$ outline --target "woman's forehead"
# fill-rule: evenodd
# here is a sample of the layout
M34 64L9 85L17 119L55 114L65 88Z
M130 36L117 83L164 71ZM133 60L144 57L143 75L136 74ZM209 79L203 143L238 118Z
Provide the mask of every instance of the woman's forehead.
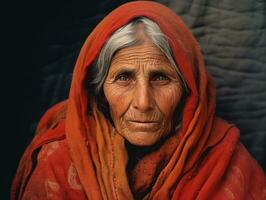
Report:
M132 55L132 57L125 54L125 55L113 60L110 67L110 71L109 71L111 76L116 74L118 72L124 71L137 73L141 71L146 72L144 73L159 72L159 71L174 75L176 72L174 68L170 63L164 54L160 53L161 54L149 54L145 55L141 54L136 54Z
M159 64L169 62L169 61L162 51L160 49L150 42L145 43L143 43L143 44L125 48L121 50L116 53L112 60L112 65L118 64L121 63L121 64L126 63L131 64L129 63L144 62L152 62L155 64Z

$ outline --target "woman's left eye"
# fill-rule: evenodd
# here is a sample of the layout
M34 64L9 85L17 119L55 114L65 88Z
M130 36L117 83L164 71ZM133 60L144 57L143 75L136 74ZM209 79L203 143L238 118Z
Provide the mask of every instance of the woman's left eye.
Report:
M152 77L152 81L169 81L169 79L166 75L162 74L157 74Z

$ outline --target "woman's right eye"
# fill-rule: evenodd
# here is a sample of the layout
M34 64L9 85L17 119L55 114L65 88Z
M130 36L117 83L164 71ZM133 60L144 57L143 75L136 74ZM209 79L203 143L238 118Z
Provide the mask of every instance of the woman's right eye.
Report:
M116 79L116 80L121 81L129 81L130 80L129 76L125 75L119 75Z
M131 80L132 76L130 73L123 73L119 74L117 77L116 75L115 81L123 82L127 82Z

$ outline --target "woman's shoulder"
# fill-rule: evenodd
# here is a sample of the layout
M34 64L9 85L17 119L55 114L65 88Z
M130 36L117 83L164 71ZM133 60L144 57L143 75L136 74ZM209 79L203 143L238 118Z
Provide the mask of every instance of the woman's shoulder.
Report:
M234 126L228 126L227 132L220 142L209 148L194 168L185 174L178 185L175 192L179 199L194 199L188 197L196 197L199 199L266 199L266 178L262 169L256 161L239 140L239 130Z
M10 199L65 199L65 198L72 199L85 199L85 194L79 178L74 164L71 158L69 151L69 147L65 138L57 139L51 137L49 142L48 140L40 146L38 152L31 154L31 162L36 164L31 166L30 172L23 177L19 172L17 175L23 183L22 185L13 185L14 196ZM28 173L25 169L23 173Z
M55 140L50 142L43 145L37 156L37 163L29 177L25 188L22 192L22 199L32 198L45 199L85 199L85 194L79 178L74 164L69 153L69 148L65 138L61 140Z
M33 173L37 165L44 161L48 163L52 161L54 157L53 156L45 158L45 156L56 155L57 153L58 158L53 160L59 162L61 158L70 157L67 148L65 137L65 123L64 114L66 107L66 101L57 104L48 110L44 115L40 121L38 126L36 130L36 134L26 149L19 163L17 171L15 176L13 180L11 191L11 199L17 199L22 192L25 188L28 182L30 177Z
M264 171L258 163L241 142L238 142L235 149L231 159L230 163L222 180L221 184L222 186L220 192L227 194L227 196L234 196L237 200L239 196L240 197L244 197L247 199L266 199L266 177Z
M234 134L234 130L231 130L222 142L225 145L214 147L214 151L220 151L221 153L219 159L217 159L217 164L221 163L226 157L222 154L232 151L231 156L227 158L229 158L224 171L219 181L218 186L213 194L213 197L226 197L226 199L266 199L266 177L264 171L258 163L245 147L238 139L238 141L231 150L226 149L232 141L232 135Z
M27 199L28 197L32 198L51 199L64 199L66 196L74 199L77 197L80 199L85 199L85 195L69 151L69 147L65 137L64 128L65 124L64 119L52 129L35 137L24 154L21 160L15 177L13 183L11 191L11 199Z
M216 165L219 165L220 163L224 163L224 171L216 171L221 173L221 177L216 192L213 193L215 197L225 196L228 199L266 199L266 177L264 171L258 163L241 142L238 137L239 133L239 129L235 126L232 126L227 133L220 143L213 147L213 149L209 156L210 157L217 155Z

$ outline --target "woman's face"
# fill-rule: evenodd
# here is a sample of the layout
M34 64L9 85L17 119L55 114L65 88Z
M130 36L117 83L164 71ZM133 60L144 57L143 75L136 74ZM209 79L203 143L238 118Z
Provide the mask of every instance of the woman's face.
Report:
M175 110L180 101L183 92L181 85L181 81L176 72L162 52L150 42L146 40L143 43L130 47L118 51L113 58L111 64L107 77L104 83L104 93L109 104L111 117L112 117L117 132L130 142L131 144L145 146L152 145L171 132L172 125L172 121Z

